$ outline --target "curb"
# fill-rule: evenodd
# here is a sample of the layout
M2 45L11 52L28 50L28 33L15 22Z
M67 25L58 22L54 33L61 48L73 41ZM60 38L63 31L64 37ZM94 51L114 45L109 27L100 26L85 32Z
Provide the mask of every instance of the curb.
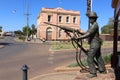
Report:
M54 69L56 72L60 72L71 71L80 71L81 68L79 67L72 67L60 66L62 67L58 67Z
M31 80L63 80L63 78L66 78L64 80L66 79L67 80L114 80L114 75L112 71L111 73L112 68L111 70L110 65L106 65L106 66L108 73L109 74L100 74L98 73L99 76L92 79L84 79L87 73L82 73L84 74L79 73L78 69L79 71L80 69L80 67L71 68L71 69L67 67L63 66L56 68L54 69L58 71L56 72L50 73L37 76L30 79ZM73 78L75 79L72 79Z

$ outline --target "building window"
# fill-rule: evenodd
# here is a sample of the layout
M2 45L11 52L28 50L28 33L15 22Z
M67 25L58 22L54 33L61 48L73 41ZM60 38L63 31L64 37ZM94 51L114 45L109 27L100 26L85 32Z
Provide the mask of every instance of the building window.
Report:
M59 21L61 24L62 20L62 16L59 16Z
M66 23L67 23L71 22L69 20L69 16L67 16L66 19Z
M60 29L59 32L59 37L63 36L62 35L62 29Z
M48 22L51 22L51 15L48 15Z
M73 17L73 23L76 23L76 17Z

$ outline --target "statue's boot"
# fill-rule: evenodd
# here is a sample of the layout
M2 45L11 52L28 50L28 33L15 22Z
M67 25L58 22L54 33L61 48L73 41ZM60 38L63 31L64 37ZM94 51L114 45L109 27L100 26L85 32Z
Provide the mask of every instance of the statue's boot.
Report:
M97 77L97 75L95 74L87 74L86 76L89 78Z
M107 73L106 69L105 71L99 71L100 74L107 74Z

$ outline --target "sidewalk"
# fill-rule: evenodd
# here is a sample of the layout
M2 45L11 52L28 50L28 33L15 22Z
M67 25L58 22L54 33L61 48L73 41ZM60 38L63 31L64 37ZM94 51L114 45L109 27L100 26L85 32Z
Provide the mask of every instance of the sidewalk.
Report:
M74 79L76 76L76 72L72 72L74 71L70 72L58 72L47 74L41 75L31 79L29 80L74 80Z
M78 72L77 69L74 71L70 70L72 71L68 71L56 72L48 74L41 75L33 78L29 80L115 80L114 72L112 68L108 67L107 68L107 74L103 74L97 73L97 77L93 78L87 78L86 75L87 74L89 73L80 73L78 69Z

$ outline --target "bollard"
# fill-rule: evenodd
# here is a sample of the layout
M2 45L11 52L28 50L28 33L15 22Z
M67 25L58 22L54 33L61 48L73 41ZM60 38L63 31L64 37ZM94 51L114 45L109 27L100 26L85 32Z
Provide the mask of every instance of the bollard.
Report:
M27 75L28 77L27 72L28 68L29 69L27 65L26 64L22 66L23 75L22 76L22 80L28 80Z

